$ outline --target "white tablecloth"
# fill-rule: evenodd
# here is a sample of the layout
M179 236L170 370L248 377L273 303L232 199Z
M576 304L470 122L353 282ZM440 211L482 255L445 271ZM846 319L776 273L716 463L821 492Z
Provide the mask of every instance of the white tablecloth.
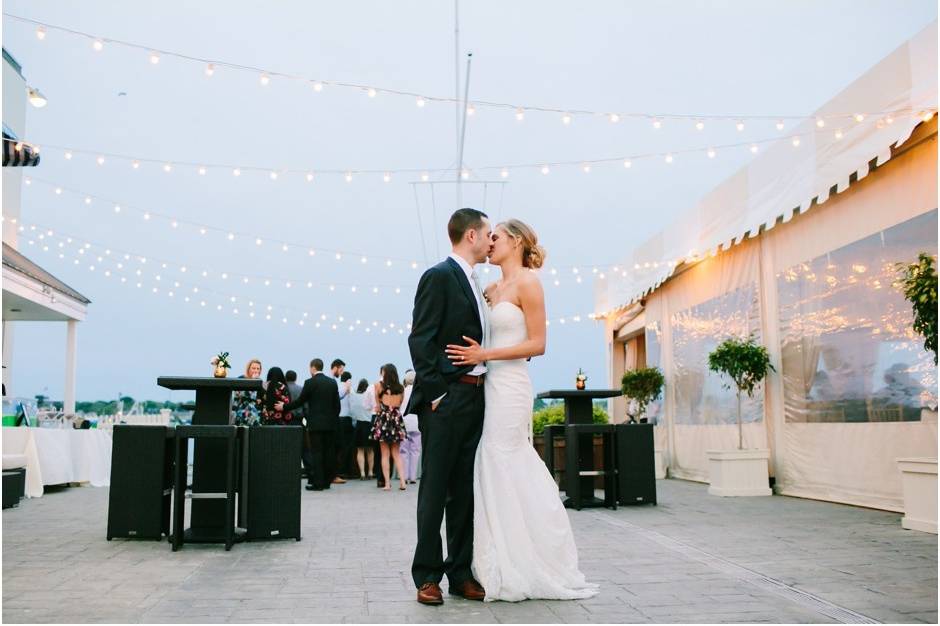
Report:
M3 441L3 453L8 454L22 454L27 457L26 478L26 496L39 497L43 492L43 485L52 485L73 482L88 482L94 486L109 486L112 445L111 432L94 429L86 430L7 427L2 429Z

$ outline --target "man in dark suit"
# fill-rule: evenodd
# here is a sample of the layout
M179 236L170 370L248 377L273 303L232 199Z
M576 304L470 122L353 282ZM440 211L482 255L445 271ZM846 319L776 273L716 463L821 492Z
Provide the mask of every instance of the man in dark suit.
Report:
M289 411L303 406L311 448L311 465L308 475L307 490L319 490L328 489L335 475L336 450L335 439L339 424L340 402L336 384L332 379L322 373L324 365L322 359L316 358L310 362L311 379L306 380L299 395L289 403L275 403L275 409Z
M416 292L409 346L416 377L414 388L404 414L417 413L423 446L422 471L417 508L417 542L412 569L419 603L436 605L444 603L439 583L447 575L450 594L483 601L485 591L473 577L470 569L473 543L473 466L476 449L482 433L484 406L483 381L486 365L455 366L445 352L447 344L465 344L465 336L484 344L488 314L481 287L472 266L486 260L492 246L490 225L485 214L475 209L464 208L455 212L447 224L453 252L447 259L426 271L421 278ZM446 515L447 559L443 559L440 526Z

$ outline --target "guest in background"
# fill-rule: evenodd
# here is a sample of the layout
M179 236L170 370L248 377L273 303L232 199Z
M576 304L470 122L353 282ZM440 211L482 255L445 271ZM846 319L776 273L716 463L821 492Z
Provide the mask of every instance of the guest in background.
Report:
M421 436L418 426L418 419L416 414L410 413L403 418L407 434L405 440L401 443L400 452L402 458L404 470L405 483L416 484L420 464L421 446ZM416 375L414 371L409 369L405 374L403 379L405 391L401 406L407 407L412 392Z
M290 402L291 398L286 379L282 369L278 367L271 367L267 375L263 397L261 423L265 425L292 425L295 418L292 412L286 411L279 411L274 408L277 403L286 404Z
M304 426L304 438L302 454L302 462L304 470L304 476L309 475L312 467L310 441L305 422L304 408L301 407L292 411L294 418L294 424ZM293 370L289 370L285 373L285 377L291 400L296 399L300 394L303 388L297 382L297 373Z
M364 481L367 477L372 478L374 469L373 462L373 446L374 442L371 437L371 433L373 410L373 396L368 380L364 378L359 381L355 392L350 395L350 413L355 423L354 440L354 445L356 449L356 456L360 479Z
M251 426L259 423L262 409L262 394L254 391L235 391L233 395L233 424ZM251 359L246 365L245 374L238 378L260 379L262 372L262 362L258 359Z
M393 364L386 364L383 368L383 378L379 395L379 408L373 429L373 438L380 443L382 470L384 482L383 490L390 491L390 468L389 457L391 456L398 474L400 483L400 490L406 489L399 448L401 443L406 438L406 432L403 419L399 411L402 403L404 388L399 381L397 370Z
M331 372L337 384L341 407L339 429L337 435L337 477L333 483L344 483L343 477L349 474L352 457L354 427L350 412L350 406L349 402L352 391L351 374L345 371L345 363L340 359L334 359L331 365Z
M371 389L372 410L373 414L371 427L374 427L381 404L379 400L383 381L385 374L383 365L379 371L379 379L373 383ZM377 464L381 457L381 448L379 442L372 437L370 427L370 438L373 444L373 457ZM385 481L381 472L374 468L374 472L376 479L377 487L381 488L385 486Z
M275 409L279 411L291 411L301 406L305 408L307 428L311 443L311 467L308 476L307 490L318 490L329 489L335 474L335 437L338 426L340 409L339 398L335 382L323 373L323 360L316 358L310 362L311 377L306 381L298 397L288 403L275 403Z

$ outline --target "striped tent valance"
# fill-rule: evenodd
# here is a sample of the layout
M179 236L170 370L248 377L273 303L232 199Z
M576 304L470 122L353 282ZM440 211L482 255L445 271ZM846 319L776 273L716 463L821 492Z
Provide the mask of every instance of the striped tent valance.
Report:
M3 135L3 167L18 166L37 166L40 160L40 155L33 150L31 146L18 142L18 140L4 132Z

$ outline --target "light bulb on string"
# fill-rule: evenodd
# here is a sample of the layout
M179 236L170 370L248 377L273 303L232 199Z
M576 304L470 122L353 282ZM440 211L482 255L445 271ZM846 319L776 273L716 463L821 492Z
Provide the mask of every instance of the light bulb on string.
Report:
M664 159L665 163L669 164L673 163L674 158L672 154L666 154Z
M351 183L353 179L353 176L351 172L347 172L344 177L347 183Z
M550 169L547 165L543 165L540 170L543 175L547 175L550 173Z
M466 109L467 117L471 117L475 115L476 109L474 105L473 104L469 104Z
M525 115L524 111L521 107L516 109L515 115L515 119L521 123L524 119Z
M737 131L741 132L744 130L745 126L743 122L744 121L738 121L735 126Z
M623 166L625 169L629 169L632 167L632 163L631 160L628 159L623 161Z
M591 169L591 165L589 164L584 164L582 167L583 172L587 174L588 173L590 173Z
M752 144L750 147L750 151L755 154L757 153L759 149L757 145L756 144Z
M95 51L99 52L103 50L104 44L102 40L100 39L95 39L93 42L92 46Z
M470 172L468 170L464 169L463 169L460 174L462 180L468 180L470 176Z
M801 142L799 137L794 137L791 142L794 148L795 147L799 147Z
M237 177L241 175L241 170L238 168L234 168L232 172L233 176Z
M205 68L204 72L207 77L210 77L214 75L215 67L213 63L208 63Z
M202 176L206 175L207 171L206 167L202 166L201 165L198 169L198 174Z
M655 118L652 123L653 128L657 130L662 128L662 122L659 118Z
M775 126L778 131L782 131L784 128L784 123L782 120L778 120L775 125ZM739 130L741 130L740 127Z
M105 159L104 156L98 156L96 159L96 163L100 166L104 164L105 163Z
M822 128L825 127L825 120L821 118L817 118L815 123L818 128Z
M46 36L46 29L42 26L41 25L37 27L36 31L36 35L37 39L41 41L45 40Z
M696 130L702 131L705 126L704 121L700 120L696 122L695 126Z
M858 123L860 123L864 121L865 117L863 114L859 113L854 116L854 120Z
M509 173L508 169L504 168L503 167L500 173L500 176L505 179L506 178L509 176Z
M841 129L837 129L834 134L835 139L838 140L842 138L843 137L843 133Z
M389 183L391 180L391 174L387 172L383 175L383 180L385 183Z
M139 169L140 166L140 162L138 160L134 160L131 165L133 169Z
M163 171L167 173L170 173L172 169L172 165L168 163L167 163L163 165Z
M66 151L64 154L64 158L67 160L71 160L73 155L72 154L70 151Z
M621 118L619 114L615 113L612 113L608 115L608 119L610 123L617 123L619 122Z
M150 64L155 65L159 64L160 60L160 55L156 52L151 52L149 56Z
M309 172L305 175L305 178L308 183L313 181L314 180L314 176L313 173Z
M376 89L370 87L370 88L367 89L367 94L369 98L375 98L377 94L377 93Z
M423 172L420 177L422 182L428 182L429 178L429 174L427 172Z
M425 106L426 102L425 98L418 96L416 99L416 105L418 108L422 108Z
M572 120L572 116L568 113L564 113L561 118L563 124L567 126L571 124Z
M317 93L322 92L323 88L323 83L319 81L314 81L313 86L314 91L319 92Z
M709 148L707 152L707 156L711 159L715 158L716 154L716 152L713 148Z
M278 173L274 171L272 171L269 173L269 177L272 181L277 180L278 176Z
M270 76L266 73L262 73L260 76L259 81L262 86L267 86L270 82Z

